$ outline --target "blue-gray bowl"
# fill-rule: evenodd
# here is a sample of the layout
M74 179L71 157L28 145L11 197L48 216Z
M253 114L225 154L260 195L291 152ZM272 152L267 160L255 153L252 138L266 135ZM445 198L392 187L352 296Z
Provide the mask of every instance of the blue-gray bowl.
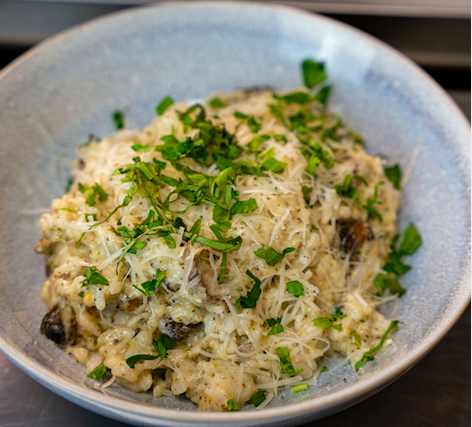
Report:
M124 11L67 31L37 46L0 73L0 331L0 348L25 372L58 394L91 410L127 422L143 425L220 425L235 426L292 425L328 415L355 403L383 388L419 361L448 331L466 307L470 297L470 181L470 125L449 97L420 69L393 49L353 28L330 19L287 8L249 3L191 3L168 4ZM410 260L414 267L404 280L408 291L402 298L397 314L405 323L387 351L381 353L359 378L348 365L324 376L318 387L296 394L284 391L265 410L230 413L199 413L187 399L165 397L158 399L110 387L105 394L84 387L85 369L39 334L39 326L46 309L38 294L45 277L43 260L31 250L40 233L35 224L42 208L48 208L51 199L62 195L74 149L92 133L102 136L113 131L109 113L118 108L124 109L130 128L140 128L152 119L156 102L169 93L174 99L205 97L213 91L263 85L285 90L300 84L299 62L307 56L325 61L334 90L329 106L343 117L345 122L364 136L370 153L381 153L402 164L410 179L405 187L400 227L413 221L423 236L422 249Z

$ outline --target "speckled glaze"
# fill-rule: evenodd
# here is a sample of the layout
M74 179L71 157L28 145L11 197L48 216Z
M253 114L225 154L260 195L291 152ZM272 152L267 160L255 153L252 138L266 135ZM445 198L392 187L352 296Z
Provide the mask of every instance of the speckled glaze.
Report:
M0 317L0 348L25 372L58 394L91 410L135 425L206 426L296 425L346 408L383 388L421 359L448 331L470 300L470 261L470 127L450 98L420 69L388 46L350 27L330 19L286 8L248 3L190 3L167 4L130 10L86 24L46 41L17 60L0 74ZM224 413L199 413L185 397L153 399L148 395L130 393L112 385L105 394L84 387L85 369L39 334L39 326L46 309L38 294L45 278L43 259L32 251L39 234L35 209L48 207L51 199L62 196L68 168L77 146L91 134L104 135L113 131L109 113L116 108L125 110L128 128L139 128L152 120L156 103L168 93L175 99L205 97L213 91L265 85L284 90L300 84L299 62L307 56L325 61L334 89L329 107L341 115L345 122L364 136L370 153L387 155L390 162L400 162L410 178L404 190L404 204L401 213L401 228L413 221L423 236L422 250L408 260L414 267L404 280L407 291L395 316L406 323L395 336L395 344L376 358L358 377L348 365L322 375L318 388L294 394L285 389L265 410Z

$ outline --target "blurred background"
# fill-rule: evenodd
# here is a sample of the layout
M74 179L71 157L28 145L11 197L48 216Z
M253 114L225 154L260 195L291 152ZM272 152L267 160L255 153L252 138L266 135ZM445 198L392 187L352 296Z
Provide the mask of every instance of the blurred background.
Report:
M358 28L386 42L413 60L436 80L452 97L470 120L471 113L471 3L467 0L308 0L302 1L289 0L272 2L296 7L329 16ZM336 427L340 426L361 427L397 427L401 426L466 427L471 426L471 369L471 339L470 328L471 316L470 305L459 321L440 344L415 367L392 385L369 399L340 413L319 421L306 424L305 427ZM86 0L0 1L0 70L34 45L65 29L108 13L151 2L150 0ZM126 425L102 417L72 404L44 388L18 369L0 352L0 427L112 427L121 427Z

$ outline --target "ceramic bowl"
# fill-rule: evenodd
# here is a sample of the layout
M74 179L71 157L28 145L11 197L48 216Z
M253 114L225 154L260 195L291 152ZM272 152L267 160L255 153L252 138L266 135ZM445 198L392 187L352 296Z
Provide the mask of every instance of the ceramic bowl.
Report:
M0 72L0 348L25 372L58 394L95 412L138 425L188 426L193 425L257 426L293 425L316 419L350 406L386 386L420 360L449 330L469 302L470 172L470 129L466 119L443 90L413 63L381 42L353 28L327 18L287 8L250 3L168 3L129 10L87 23L43 42ZM149 395L128 392L114 386L107 388L106 394L84 387L85 369L39 333L40 322L47 309L39 294L45 276L43 259L32 251L39 234L37 215L48 208L51 199L62 196L70 164L80 143L91 133L104 136L113 130L109 113L118 108L125 110L128 128L141 128L153 118L155 105L167 94L176 99L205 97L214 91L226 91L265 84L281 90L300 85L299 63L307 57L323 60L334 88L329 108L340 114L348 125L364 136L370 154L383 153L391 163L399 162L408 177L403 193L404 203L400 215L400 228L413 221L423 236L422 249L408 260L415 267L406 275L404 284L408 291L402 298L396 316L404 322L390 347L369 363L358 377L349 365L339 366L322 376L317 387L295 394L285 389L266 409L221 413L198 412L185 397L152 399Z

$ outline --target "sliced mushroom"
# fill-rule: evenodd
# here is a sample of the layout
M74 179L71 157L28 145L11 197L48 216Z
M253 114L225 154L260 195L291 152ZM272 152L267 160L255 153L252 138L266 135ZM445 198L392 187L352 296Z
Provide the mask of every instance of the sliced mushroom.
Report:
M60 346L63 347L69 344L73 344L75 341L77 333L77 323L72 308L69 306L65 307L61 310L57 304L52 309L47 312L42 321L40 329L42 334Z
M348 218L346 219L339 219L336 223L336 227L338 234L335 239L334 243L339 252L341 258L351 257L357 253L362 247L366 240L371 241L374 237L372 230L368 224L360 220L352 218Z
M176 323L173 319L169 317L165 317L160 320L159 324L159 328L161 333L172 339L179 340L185 337L189 333L193 326L194 325L186 325L182 323Z
M45 238L40 239L35 245L34 249L36 253L41 254L46 252L50 250L53 243L49 240Z

